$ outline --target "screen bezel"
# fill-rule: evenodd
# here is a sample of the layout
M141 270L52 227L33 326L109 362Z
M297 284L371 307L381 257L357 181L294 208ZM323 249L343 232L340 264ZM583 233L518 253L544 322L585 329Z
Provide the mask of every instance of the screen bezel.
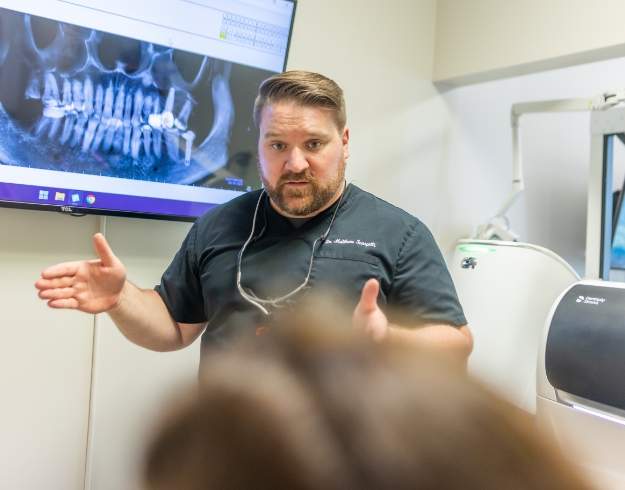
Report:
M150 213L135 211L124 211L78 206L36 203L21 201L10 201L0 199L0 207L3 208L33 210L39 211L54 212L79 217L89 215L93 215L136 218L169 221L194 222L198 217L158 213ZM290 50L292 37L297 6L297 0L283 0L293 3L293 11L290 24L286 49L282 72L286 71L287 62ZM108 32L105 29L101 32Z

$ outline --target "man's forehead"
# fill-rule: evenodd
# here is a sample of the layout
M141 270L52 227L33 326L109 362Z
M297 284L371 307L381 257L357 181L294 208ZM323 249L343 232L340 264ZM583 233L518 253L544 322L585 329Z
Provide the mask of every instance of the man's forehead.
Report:
M262 111L261 124L261 132L264 138L277 137L295 133L313 137L329 137L332 133L336 131L336 125L332 117L332 112L319 107L298 105L287 103L280 103L263 107Z
M276 129L271 129L267 131L263 134L264 138L278 138L287 134L291 134L295 133L307 136L308 137L327 138L331 136L331 131L321 131L310 128L311 129L303 129L291 127L287 127L282 130Z

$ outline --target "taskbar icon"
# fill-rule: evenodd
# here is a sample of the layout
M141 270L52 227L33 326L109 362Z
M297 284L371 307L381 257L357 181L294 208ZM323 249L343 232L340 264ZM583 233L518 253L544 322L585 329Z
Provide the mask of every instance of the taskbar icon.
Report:
M96 196L92 193L88 193L84 191L74 190L38 189L36 195L38 201L52 201L56 204L61 205L78 206L93 205L96 201Z

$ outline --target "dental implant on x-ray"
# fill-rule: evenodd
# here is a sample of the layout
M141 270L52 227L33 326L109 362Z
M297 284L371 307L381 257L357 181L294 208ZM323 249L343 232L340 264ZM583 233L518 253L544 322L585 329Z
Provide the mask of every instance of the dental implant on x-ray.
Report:
M63 145L71 139L70 146L74 147L82 142L82 152L102 150L129 155L138 160L142 148L145 155L153 154L160 159L163 141L170 157L178 160L182 139L184 155L184 164L188 166L191 161L195 132L187 130L188 120L193 108L193 101L188 97L177 116L173 114L174 102L176 91L173 87L169 89L164 108L160 112L160 100L152 94L144 96L142 88L137 89L134 94L127 92L123 82L116 88L110 81L106 89L99 83L94 92L93 83L88 76L81 82L77 80L71 81L66 78L62 80L62 92L59 91L58 82L53 73L47 73L44 78L43 94L39 94L29 87L26 96L32 98L40 97L44 106L42 117L36 126L36 135L42 135L47 131L48 139L58 138ZM58 136L60 125L64 128Z

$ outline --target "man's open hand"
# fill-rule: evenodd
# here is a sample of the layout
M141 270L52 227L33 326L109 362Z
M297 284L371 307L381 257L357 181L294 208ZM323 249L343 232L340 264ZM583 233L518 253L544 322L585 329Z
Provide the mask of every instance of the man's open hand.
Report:
M125 267L113 253L102 234L98 233L94 237L94 247L99 259L91 261L78 261L59 264L48 268L42 272L42 278L34 285L39 291L39 297L48 301L48 305L53 308L63 308L76 309L89 313L100 313L110 310L119 304L126 277Z
M387 337L389 330L389 326L387 318L377 304L377 298L379 291L379 282L375 279L370 279L365 284L362 291L360 300L353 314L353 324L356 329L362 331L374 341L380 341Z

